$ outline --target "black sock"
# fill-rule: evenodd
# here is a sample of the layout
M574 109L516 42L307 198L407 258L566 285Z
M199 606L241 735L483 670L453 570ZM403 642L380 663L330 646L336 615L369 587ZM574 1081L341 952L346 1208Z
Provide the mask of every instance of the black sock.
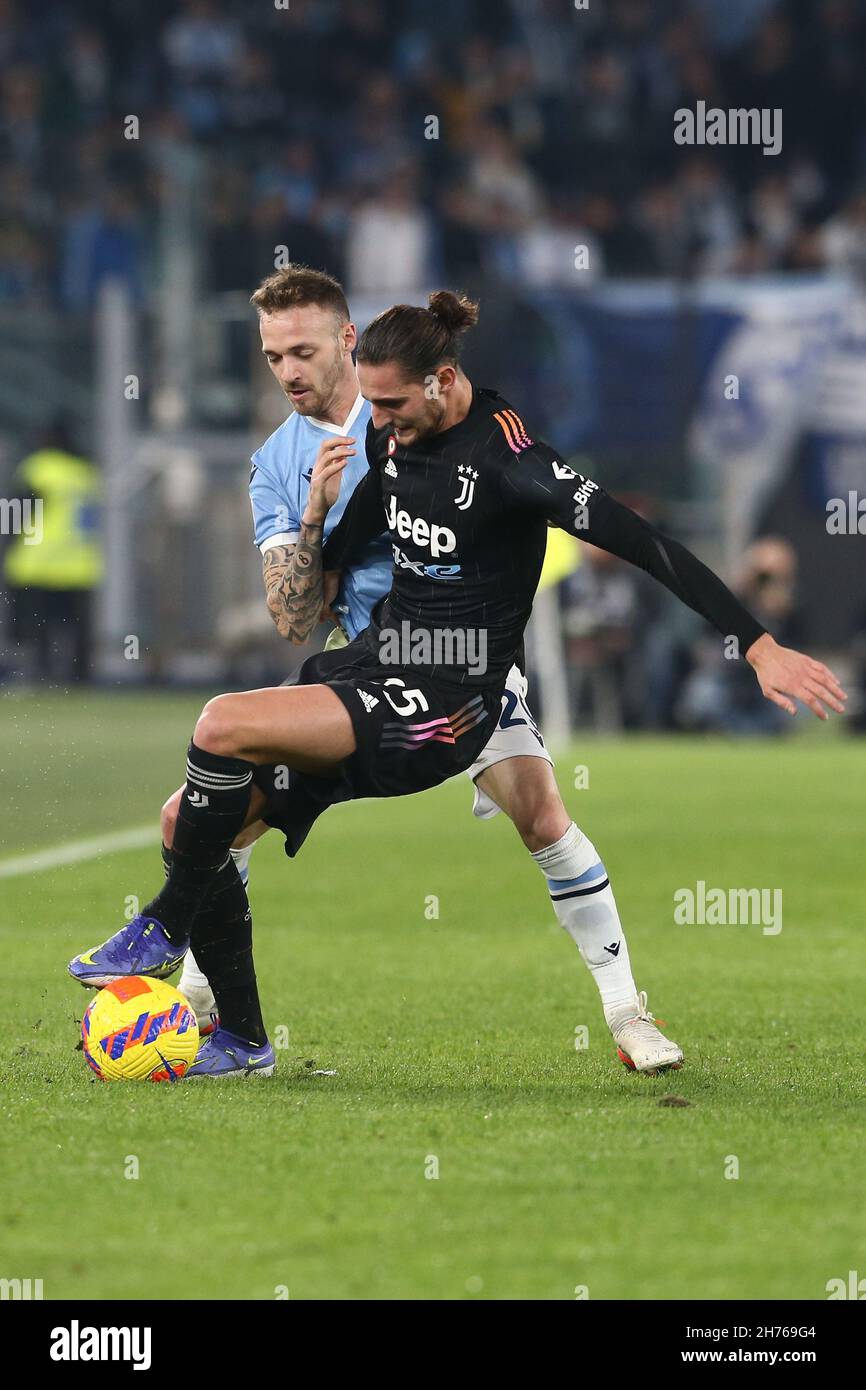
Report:
M191 742L187 761L187 780L178 810L168 880L157 896L142 909L142 914L154 918L162 924L170 941L188 938L195 917L218 873L229 856L229 848L244 823L249 805L254 764L242 759L225 757L202 750Z
M233 859L229 859L220 870L194 920L191 945L198 966L206 976L214 993L221 1026L256 1045L267 1041L257 989L252 948L252 917L245 888Z
M195 943L195 951L206 956L210 962L207 970L203 970L213 991L221 1023L234 1033L254 1043L265 1043L267 1039L261 1012L252 955L252 919L245 886L239 875L235 884L231 869L236 867L233 859L219 873L195 916L191 944ZM171 851L163 844L162 855L166 878L170 872ZM217 984L212 983L214 973L217 977Z

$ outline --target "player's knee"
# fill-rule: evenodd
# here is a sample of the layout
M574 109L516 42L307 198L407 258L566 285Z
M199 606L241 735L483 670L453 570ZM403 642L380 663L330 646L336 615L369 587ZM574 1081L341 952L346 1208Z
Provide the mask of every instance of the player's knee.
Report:
M529 853L535 853L557 842L565 832L570 821L560 799L556 797L545 797L516 808L514 818L515 825Z
M207 703L198 719L194 734L194 742L198 747L220 756L232 756L237 755L240 723L237 696L230 694L215 697Z

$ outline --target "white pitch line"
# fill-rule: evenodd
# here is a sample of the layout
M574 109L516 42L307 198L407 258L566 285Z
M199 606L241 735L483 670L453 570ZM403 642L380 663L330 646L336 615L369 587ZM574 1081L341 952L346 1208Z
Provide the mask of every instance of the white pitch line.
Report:
M100 836L71 842L38 852L0 860L0 879L32 874L94 859L119 851L142 848L158 841L159 832L155 824L113 832Z

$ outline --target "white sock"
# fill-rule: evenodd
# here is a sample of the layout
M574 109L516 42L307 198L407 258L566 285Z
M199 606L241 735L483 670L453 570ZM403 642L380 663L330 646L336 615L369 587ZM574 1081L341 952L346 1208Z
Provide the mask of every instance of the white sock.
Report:
M188 989L204 989L209 987L209 982L206 976L199 968L196 962L192 951L188 950L185 956L181 975L177 987L183 994ZM235 863L242 882L247 886L249 875L249 864L254 844L238 849L231 849L230 854Z
M573 822L562 837L549 847L533 853L532 857L545 875L554 909L560 924L575 942L598 987L606 1018L622 1012L624 1005L636 1005L637 993L631 970L628 948L607 874L594 846Z
M234 861L241 879L245 886L248 884L250 858L254 848L254 843L245 847L237 849L230 849L231 856Z
M204 990L209 988L209 982L207 978L197 965L191 948L185 955L181 975L176 986L184 995L189 990Z

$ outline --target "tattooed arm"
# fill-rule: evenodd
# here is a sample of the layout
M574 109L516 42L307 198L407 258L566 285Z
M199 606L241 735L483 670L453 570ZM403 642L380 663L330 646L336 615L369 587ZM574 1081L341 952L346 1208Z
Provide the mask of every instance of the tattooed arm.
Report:
M302 523L298 543L278 545L268 549L263 555L263 570L267 606L280 636L296 644L306 643L320 618L323 606L322 525Z
M296 644L305 643L322 615L323 606L332 602L336 596L336 575L323 576L322 561L323 526L328 512L339 496L341 474L349 458L354 457L353 438L340 436L327 441L320 447L312 473L309 497L301 521L299 537L295 544L278 544L266 550L262 561L268 608L280 635Z

